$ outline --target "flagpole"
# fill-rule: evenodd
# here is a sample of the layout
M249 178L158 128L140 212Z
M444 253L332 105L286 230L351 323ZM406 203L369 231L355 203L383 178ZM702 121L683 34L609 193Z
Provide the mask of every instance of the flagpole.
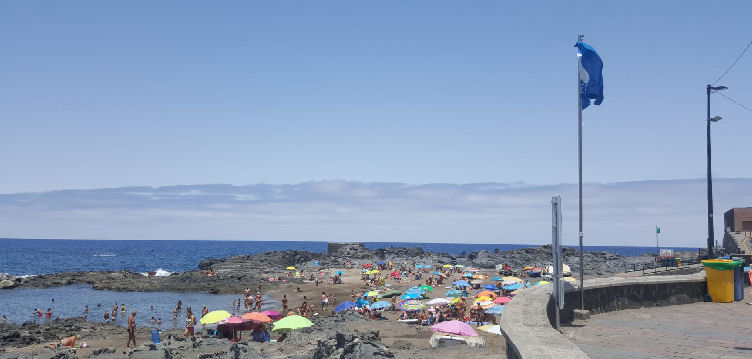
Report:
M580 83L580 59L578 55L577 73L578 103L578 161L579 193L579 254L580 276L580 309L584 311L584 276L583 243L583 214L582 191L582 87ZM578 37L578 42L583 40L584 35L579 34Z

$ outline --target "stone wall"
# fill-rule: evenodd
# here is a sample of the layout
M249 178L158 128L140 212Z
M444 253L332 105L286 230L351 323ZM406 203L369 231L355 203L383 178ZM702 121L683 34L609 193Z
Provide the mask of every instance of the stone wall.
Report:
M555 313L555 306L551 296L553 285L543 285L524 290L508 304L501 318L500 324L507 341L507 357L512 358L589 358L584 352L554 329ZM592 313L600 313L617 310L691 303L701 300L706 291L705 274L704 271L687 275L672 275L641 277L620 277L598 278L585 281L584 295L585 299L585 308ZM566 323L572 321L574 309L579 308L580 296L579 289L565 282L565 307L560 312L561 322Z

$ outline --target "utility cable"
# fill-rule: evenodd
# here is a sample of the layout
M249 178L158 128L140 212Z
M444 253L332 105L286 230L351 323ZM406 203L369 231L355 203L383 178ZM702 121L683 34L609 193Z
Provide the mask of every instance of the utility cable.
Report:
M725 95L721 92L719 91L715 91L715 92L728 100L733 103L751 112L752 112L752 108L746 106L736 101Z
M728 74L735 65L745 54L752 44L752 39L747 45L740 55L737 58L731 65L713 84L714 85L724 78L726 74Z

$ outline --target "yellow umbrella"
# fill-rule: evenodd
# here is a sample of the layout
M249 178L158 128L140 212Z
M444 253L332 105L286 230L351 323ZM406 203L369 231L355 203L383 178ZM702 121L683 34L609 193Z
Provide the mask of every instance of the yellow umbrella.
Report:
M449 264L445 264L441 267L447 268L451 268L453 266Z
M379 270L372 270L371 273L374 274L380 273Z
M288 267L285 269L290 270L294 270L297 268L293 266L289 266L291 267Z
M217 310L208 313L200 319L200 323L205 325L208 324L213 324L223 320L230 317L232 315L228 312L223 310Z
M517 277L511 276L506 276L502 278L504 282L505 281L514 281L520 283L524 282L523 281L523 280Z

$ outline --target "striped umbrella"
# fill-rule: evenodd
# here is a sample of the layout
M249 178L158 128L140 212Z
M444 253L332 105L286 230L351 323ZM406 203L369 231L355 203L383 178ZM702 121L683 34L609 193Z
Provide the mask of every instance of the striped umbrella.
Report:
M416 311L425 308L425 306L421 301L417 300L407 300L400 305L400 308L405 311Z

